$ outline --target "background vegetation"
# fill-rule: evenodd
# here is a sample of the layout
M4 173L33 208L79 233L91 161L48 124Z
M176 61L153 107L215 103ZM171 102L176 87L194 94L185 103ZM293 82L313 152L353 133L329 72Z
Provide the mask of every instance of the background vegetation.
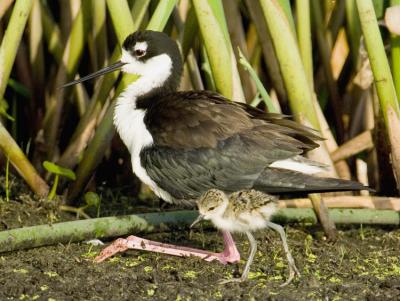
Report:
M292 115L295 120L319 130L325 139L320 148L310 153L309 157L332 166L330 176L357 180L376 189L379 195L398 196L400 187L400 57L399 10L390 6L399 5L400 1L345 0L295 0L192 0L64 0L56 1L34 0L1 0L0 7L0 169L4 174L11 162L10 172L19 174L37 195L46 196L55 178L60 183L54 187L65 205L78 205L85 190L97 191L100 185L128 188L124 192L133 196L145 191L131 173L129 155L114 131L112 123L113 100L133 78L119 77L117 72L71 89L58 89L62 84L94 71L119 59L120 46L127 35L139 29L163 30L179 42L186 62L181 90L204 89L215 90L236 101L249 103L260 108ZM45 160L75 171L76 177L53 177L43 165ZM319 195L310 195L319 216L323 221L325 206Z

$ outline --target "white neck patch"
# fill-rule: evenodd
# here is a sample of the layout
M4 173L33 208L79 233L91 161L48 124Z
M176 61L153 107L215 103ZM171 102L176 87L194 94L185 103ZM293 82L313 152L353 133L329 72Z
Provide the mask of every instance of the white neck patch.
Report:
M147 42L137 42L134 47L134 50L138 50L147 51L148 46Z

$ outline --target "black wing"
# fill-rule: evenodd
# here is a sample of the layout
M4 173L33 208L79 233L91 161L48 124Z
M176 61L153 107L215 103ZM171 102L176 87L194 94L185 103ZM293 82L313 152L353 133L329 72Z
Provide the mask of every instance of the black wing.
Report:
M145 121L147 127L151 133L156 145L180 149L207 147L217 147L217 143L236 135L249 135L249 132L258 132L257 139L262 144L263 140L274 139L279 139L284 148L289 148L293 155L318 147L314 140L321 140L314 130L287 119L283 115L264 112L241 103L230 102L220 95L209 91L189 92L181 92L165 95L161 98L148 100L142 108L147 110Z
M190 199L199 197L203 192L211 188L217 188L227 192L232 192L253 187L268 165L278 160L283 160L303 153L318 146L314 141L319 138L314 131L292 121L284 119L284 116L277 114L268 114L243 104L229 102L220 95L210 92L183 92L171 94L159 99L147 101L147 113L145 119L146 126L153 136L154 145L143 150L141 156L141 163L151 178L163 189L167 191L176 199Z

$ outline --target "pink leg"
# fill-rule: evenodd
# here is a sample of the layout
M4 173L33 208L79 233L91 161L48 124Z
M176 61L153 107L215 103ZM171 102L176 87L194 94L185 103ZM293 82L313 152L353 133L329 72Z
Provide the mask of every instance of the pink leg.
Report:
M220 262L224 264L236 262L240 261L240 255L237 249L234 241L230 233L226 231L223 231L224 245L224 251L221 253L208 252L208 251L162 243L152 241L134 236L130 236L125 239L120 238L115 241L109 246L102 250L100 254L95 259L96 262L101 262L117 253L125 251L128 249L135 249L144 250L161 253L178 256L196 256L208 261L218 260Z

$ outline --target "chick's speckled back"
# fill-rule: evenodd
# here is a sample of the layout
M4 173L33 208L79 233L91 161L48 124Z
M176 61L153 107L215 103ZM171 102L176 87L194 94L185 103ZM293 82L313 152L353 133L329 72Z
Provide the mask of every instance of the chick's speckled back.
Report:
M246 212L251 213L254 211L258 211L265 207L273 208L277 206L277 197L275 196L266 194L262 192L251 189L252 190L244 190L237 192L232 193L229 197L229 203L227 211L232 211L235 215L241 212Z

